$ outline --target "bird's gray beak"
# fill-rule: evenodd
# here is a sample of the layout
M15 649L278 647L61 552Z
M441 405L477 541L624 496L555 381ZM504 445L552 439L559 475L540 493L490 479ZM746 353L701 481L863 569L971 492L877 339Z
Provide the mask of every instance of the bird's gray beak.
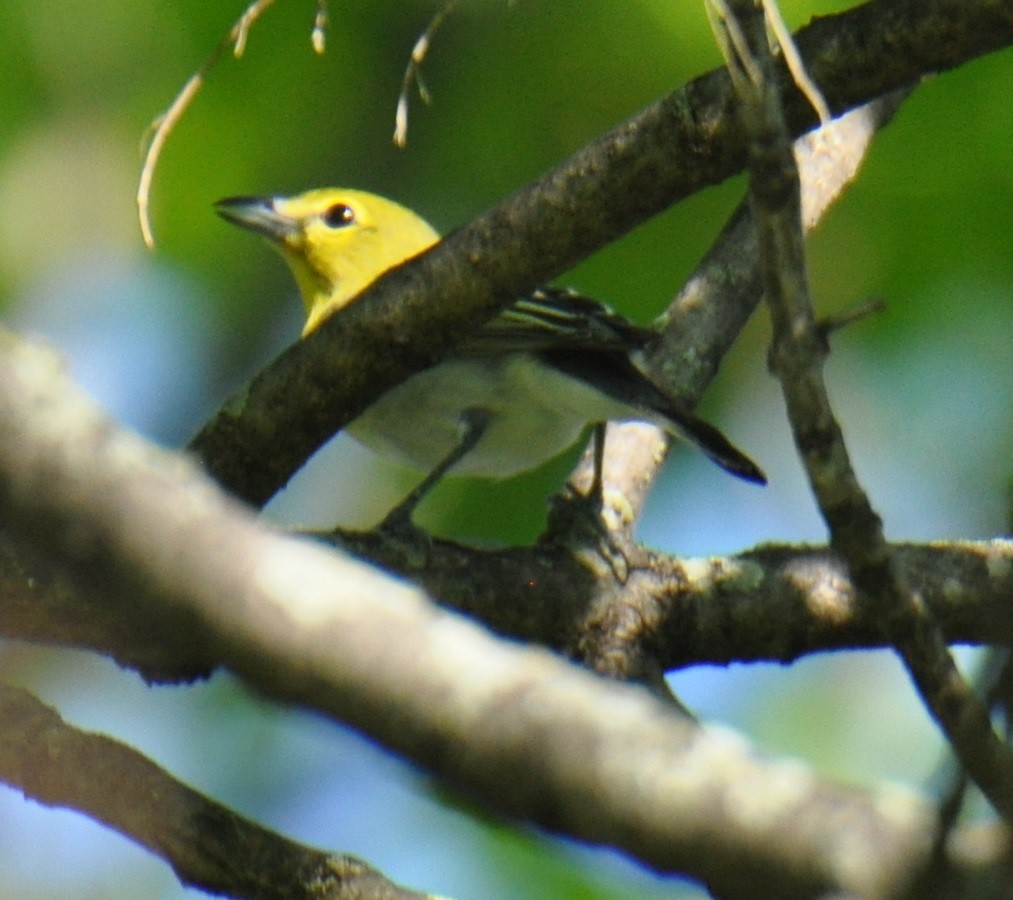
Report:
M229 197L214 203L214 210L227 221L260 234L275 242L284 242L295 236L300 231L300 221L280 213L276 210L274 198L250 197Z

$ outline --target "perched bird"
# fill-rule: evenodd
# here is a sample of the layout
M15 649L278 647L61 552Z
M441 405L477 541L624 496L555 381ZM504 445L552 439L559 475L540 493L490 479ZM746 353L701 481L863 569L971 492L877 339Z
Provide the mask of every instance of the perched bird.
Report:
M762 471L712 426L698 418L650 380L640 357L656 333L634 324L598 302L570 291L545 287L519 299L457 346L453 354L388 391L348 426L349 433L369 447L410 467L430 474L384 521L388 524L407 524L417 503L445 473L503 478L533 468L571 446L588 425L596 425L597 450L594 490L600 495L603 424L610 420L639 420L653 423L695 445L722 468L751 482L766 483ZM220 200L214 207L224 219L263 235L279 250L294 274L306 311L305 337L328 316L339 312L381 274L438 242L439 234L414 212L385 198L357 190L324 187L292 197L237 197Z

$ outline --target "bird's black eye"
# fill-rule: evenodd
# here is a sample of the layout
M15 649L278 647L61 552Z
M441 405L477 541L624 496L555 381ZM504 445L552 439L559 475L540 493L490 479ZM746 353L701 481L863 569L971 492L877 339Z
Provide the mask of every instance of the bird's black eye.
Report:
M342 203L336 203L327 209L321 216L323 222L328 226L332 228L341 228L346 227L354 223L355 219L355 214L353 209L349 205Z

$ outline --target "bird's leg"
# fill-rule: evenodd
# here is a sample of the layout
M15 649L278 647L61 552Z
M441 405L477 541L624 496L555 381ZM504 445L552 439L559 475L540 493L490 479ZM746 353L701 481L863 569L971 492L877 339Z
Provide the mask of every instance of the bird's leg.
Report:
M602 515L604 508L604 485L603 476L605 441L607 423L601 422L593 424L591 437L592 445L592 480L586 492L581 492L572 481L568 481L563 492L551 500L548 534L566 531L577 518L595 523L598 531L606 530Z
M606 431L607 423L601 422L594 425L592 434L593 446L593 478L589 490L588 497L600 512L604 507L604 492L603 473Z
M598 554L607 562L617 580L622 584L627 581L631 567L641 557L629 535L623 531L611 528L606 517L603 470L607 422L594 424L592 434L592 450L593 472L591 483L586 493L580 493L571 486L567 494L558 498L550 511L549 525L542 539L552 541L562 534L584 533L585 539L590 536L597 545Z
M450 469L473 449L484 435L490 419L489 413L484 408L474 407L465 410L460 417L461 436L459 441L452 449L426 476L380 523L378 530L395 533L403 533L414 529L412 518L415 508Z
M589 520L594 526L600 537L599 550L601 555L609 564L615 576L620 583L625 583L629 576L630 564L630 549L632 545L627 536L612 529L606 520L604 485L604 459L607 422L595 423L592 434L593 446L593 478L586 499Z

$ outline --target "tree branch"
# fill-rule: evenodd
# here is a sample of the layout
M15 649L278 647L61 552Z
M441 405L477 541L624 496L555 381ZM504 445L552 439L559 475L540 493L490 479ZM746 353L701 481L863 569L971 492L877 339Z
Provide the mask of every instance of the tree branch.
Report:
M548 280L682 198L743 169L746 147L734 111L733 93L723 69L701 77L600 138L534 184L457 231L427 253L378 280L357 302L287 351L222 408L191 442L210 473L232 492L258 506L266 501L327 438L393 385L444 355L457 340L519 295ZM796 36L808 69L837 113L1013 42L1013 14L1007 5L983 0L877 0L839 15L816 20ZM798 135L815 124L810 108L780 73L791 134Z
M772 369L780 380L795 441L835 549L845 559L852 577L879 617L884 636L894 644L925 703L950 742L962 764L989 801L1008 822L1013 821L1013 749L993 731L988 713L956 667L940 628L918 594L911 589L886 542L881 521L856 476L825 385L822 366L829 349L815 319L809 294L798 176L763 15L757 0L728 0L732 13L719 27L732 79L740 98L740 115L749 138L750 196L758 231L761 266L774 332L770 356ZM734 40L739 28L743 39Z
M506 643L431 604L420 591L322 547L272 533L181 459L114 427L60 372L52 356L7 337L0 340L0 513L20 537L58 554L68 567L133 598L135 609L164 605L195 617L217 655L252 686L270 697L312 708L357 727L503 814L518 816L591 842L611 844L664 871L680 871L706 882L722 896L803 896L831 888L877 896L895 891L929 853L931 810L911 797L846 789L821 780L798 764L760 761L738 737L694 725L643 690L602 680L542 651Z
M154 606L142 616L137 615L136 599L119 592L109 592L105 585L64 564L31 541L18 537L6 525L0 525L0 637L91 650L110 657L122 666L138 671L149 682L185 682L208 676L217 663L193 616L180 610Z
M604 675L637 679L642 665L667 671L692 665L740 662L789 662L817 652L888 647L875 608L864 600L849 575L843 558L826 548L767 545L735 556L688 559L653 553L621 583L610 569L580 554L569 554L547 545L487 552L434 537L424 569L408 561L380 535L338 531L323 537L364 559L418 583L445 606L475 618L504 636L545 645L578 659ZM991 541L892 545L899 565L942 626L950 643L1013 645L1013 541L998 539Z
M316 537L416 583L448 609L465 614L503 636L542 645L576 659L603 675L639 681L657 673L700 664L787 662L825 651L878 649L888 646L872 606L859 594L842 559L826 548L768 545L733 556L692 559L652 553L620 583L611 570L582 553L545 545L491 551L433 538L423 569L380 535L355 532L336 532ZM181 682L204 676L223 662L192 615L155 605L138 617L135 599L112 594L0 530L0 635L6 638L92 650L109 656L153 682ZM1013 541L997 539L992 541L892 545L897 562L942 628L948 643L1013 646Z
M77 810L125 835L169 863L183 884L221 895L244 898L288 898L292 900L405 900L430 896L399 888L355 857L326 853L285 839L261 827L182 784L137 751L106 736L81 731L66 724L56 712L25 691L0 684L0 780L40 803Z

